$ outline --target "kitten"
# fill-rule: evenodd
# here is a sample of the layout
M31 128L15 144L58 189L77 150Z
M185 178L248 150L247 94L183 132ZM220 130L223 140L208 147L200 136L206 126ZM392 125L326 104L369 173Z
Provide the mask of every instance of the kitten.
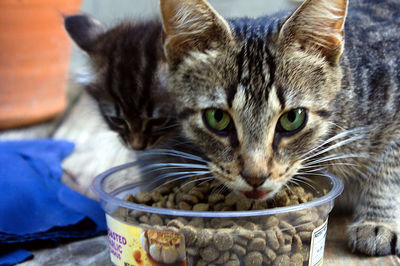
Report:
M301 179L303 175L311 175L322 169L331 172L346 181L346 192L357 202L354 208L354 220L349 229L349 242L353 250L370 255L400 254L400 195L400 164L397 158L400 153L400 126L399 121L400 95L399 56L397 51L400 46L400 3L396 0L371 1L351 1L348 8L347 0L306 0L293 14L250 19L225 20L204 0L161 0L164 52L168 66L168 91L175 107L175 118L179 121L181 133L204 153L209 168L213 175L227 186L254 200L264 200L273 196L284 184Z
M139 150L161 146L171 137L171 132L176 129L176 124L173 104L166 89L167 69L167 64L163 54L161 37L162 27L158 20L144 22L125 22L107 30L100 22L86 15L76 15L65 17L65 28L78 46L88 54L94 76L93 80L87 87L88 93L97 101L101 113L111 130L118 132L121 139L126 146Z

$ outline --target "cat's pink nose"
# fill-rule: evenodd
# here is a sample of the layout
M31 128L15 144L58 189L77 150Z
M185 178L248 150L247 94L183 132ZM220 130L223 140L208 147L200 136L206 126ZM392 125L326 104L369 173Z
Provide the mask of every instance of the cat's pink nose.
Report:
M244 180L251 186L255 188L259 187L265 182L269 175L268 176L260 177L249 176L242 172L241 174Z
M267 179L263 178L259 178L253 177L251 178L246 178L245 181L250 185L256 188L257 187L261 186L265 181Z

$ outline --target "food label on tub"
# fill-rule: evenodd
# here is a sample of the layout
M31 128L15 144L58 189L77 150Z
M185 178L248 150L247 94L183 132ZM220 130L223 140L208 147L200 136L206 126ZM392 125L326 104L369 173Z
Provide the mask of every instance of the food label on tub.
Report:
M107 224L108 238L110 250L111 261L118 266L124 266L139 265L143 266L148 265L161 265L186 266L186 262L184 236L178 233L166 231L161 231L146 229L124 223L106 214Z
M326 221L320 226L313 230L312 234L310 250L310 254L309 265L312 266L318 265L318 266L322 265L323 261L324 250L326 239L327 229L328 219L326 219Z

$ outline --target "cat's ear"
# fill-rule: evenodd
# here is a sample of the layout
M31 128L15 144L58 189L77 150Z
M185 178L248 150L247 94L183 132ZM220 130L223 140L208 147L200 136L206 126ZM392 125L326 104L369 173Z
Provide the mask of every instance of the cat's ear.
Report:
M183 58L187 54L192 51L198 51L203 52L210 49L216 49L221 48L230 43L233 39L229 24L204 0L160 0L160 5L163 24L164 35L163 37L165 54L170 64L178 64Z
M319 53L327 59L332 64L337 64L343 51L344 41L344 25L347 12L348 0L306 0L288 19L283 25L280 33L280 37L286 45L294 45L301 49L306 51Z
M105 32L105 29L101 23L87 15L74 15L70 16L64 16L64 25L66 30L74 42L83 50L89 53L93 52L95 48L96 41L99 36Z

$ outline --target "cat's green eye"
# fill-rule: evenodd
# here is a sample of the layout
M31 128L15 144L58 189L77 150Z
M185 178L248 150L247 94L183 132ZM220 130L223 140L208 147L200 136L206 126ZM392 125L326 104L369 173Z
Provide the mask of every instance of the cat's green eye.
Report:
M291 133L293 133L302 128L306 121L306 110L301 108L297 108L299 109L294 109L282 115L279 119L279 129L284 132Z
M220 134L221 134L225 133L229 126L231 122L231 118L229 114L226 112L220 109L206 109L204 113L204 120L208 127Z

